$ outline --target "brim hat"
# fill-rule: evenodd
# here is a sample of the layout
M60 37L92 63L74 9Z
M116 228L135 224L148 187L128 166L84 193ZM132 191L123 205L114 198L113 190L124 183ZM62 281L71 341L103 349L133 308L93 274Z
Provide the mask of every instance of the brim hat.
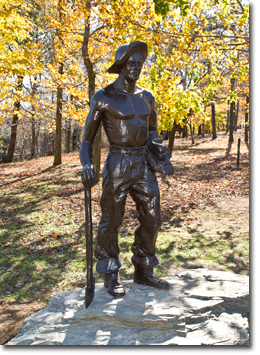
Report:
M109 67L107 71L108 73L112 73L119 74L121 70L127 62L127 61L131 55L138 52L142 55L143 59L143 63L146 59L148 54L148 47L146 43L142 41L135 41L129 44L122 45L116 50L115 57L115 61L113 65Z

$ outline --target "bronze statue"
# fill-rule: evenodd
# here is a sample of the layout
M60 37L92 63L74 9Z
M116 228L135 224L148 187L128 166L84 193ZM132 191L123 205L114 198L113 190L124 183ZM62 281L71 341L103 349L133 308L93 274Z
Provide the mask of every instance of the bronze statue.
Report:
M127 45L120 46L116 51L114 64L108 69L108 73L115 73L119 74L118 78L111 84L97 91L92 98L89 113L87 117L80 152L80 160L83 166L82 173L82 181L85 187L94 186L95 174L92 163L92 145L100 124L102 123L110 145L110 150L104 166L103 173L102 195L100 200L102 215L98 230L95 256L98 260L96 268L99 273L103 274L104 286L108 289L108 293L116 297L123 297L125 292L119 278L119 272L122 262L119 256L118 233L123 220L126 198L129 193L135 202L139 217L140 224L135 232L135 239L131 249L133 253L132 260L135 269L134 274L134 282L138 284L147 285L160 289L168 289L170 284L154 275L153 268L160 263L155 247L157 234L161 225L160 206L160 195L155 172L173 174L173 168L170 162L170 151L158 141L157 122L157 117L154 105L154 98L150 91L135 85L147 56L148 52L147 44L138 40Z

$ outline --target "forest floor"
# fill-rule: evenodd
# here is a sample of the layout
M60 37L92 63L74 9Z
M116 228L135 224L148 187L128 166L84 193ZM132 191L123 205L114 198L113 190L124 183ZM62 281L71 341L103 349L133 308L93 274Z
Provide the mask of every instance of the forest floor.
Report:
M0 344L4 344L17 334L20 326L25 318L46 306L54 294L86 286L85 266L84 193L80 175L81 167L77 152L63 155L63 165L52 167L53 157L44 157L29 161L0 165L0 320ZM191 140L176 138L172 159L175 172L173 176L157 176L161 194L161 210L163 222L156 244L162 262L155 272L160 276L170 276L183 269L204 267L209 269L230 271L236 273L249 275L249 147L244 143L243 130L238 130L234 135L234 143L229 147L226 132L218 132L218 139L212 140L210 135L203 137L195 137L195 144L191 145ZM128 197L124 219L120 232L119 241L121 249L121 257L124 263L120 273L121 279L132 279L133 275L130 249L134 239L134 230L138 224L137 215L133 201ZM95 236L100 216L99 200L101 193L101 180L92 190L93 231ZM237 140L241 137L240 168L236 166ZM108 149L102 149L102 166L104 163ZM100 276L95 272L96 282L102 282Z

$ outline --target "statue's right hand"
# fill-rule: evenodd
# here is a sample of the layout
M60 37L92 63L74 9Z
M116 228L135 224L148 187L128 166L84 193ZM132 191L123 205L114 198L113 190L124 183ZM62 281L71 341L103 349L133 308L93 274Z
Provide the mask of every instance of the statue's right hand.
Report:
M95 185L96 176L95 171L93 165L89 163L89 164L84 165L84 166L81 172L81 176L82 182L85 188L90 188Z

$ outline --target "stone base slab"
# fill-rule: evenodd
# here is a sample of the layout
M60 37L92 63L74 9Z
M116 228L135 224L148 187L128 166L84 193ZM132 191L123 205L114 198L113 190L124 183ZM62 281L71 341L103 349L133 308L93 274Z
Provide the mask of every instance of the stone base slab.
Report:
M249 327L248 323L249 309L249 277L221 271L215 271L204 269L190 269L164 279L170 283L170 289L166 291L136 284L131 280L122 282L127 294L122 298L114 299L101 284L95 284L95 296L90 306L86 309L84 304L85 288L57 294L51 299L47 307L25 319L18 333L7 345L242 345L249 345Z

